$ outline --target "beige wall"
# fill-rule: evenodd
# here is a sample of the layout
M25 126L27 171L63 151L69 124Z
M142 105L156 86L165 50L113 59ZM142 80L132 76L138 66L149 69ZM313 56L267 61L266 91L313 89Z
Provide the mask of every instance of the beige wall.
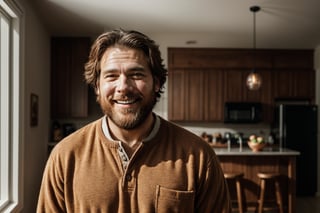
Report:
M23 212L28 213L35 212L36 205L42 174L46 159L46 146L48 139L49 109L49 99L50 61L49 49L50 45L49 35L41 24L39 20L35 15L33 10L27 5L23 5L24 11L24 33L25 37L24 42L24 54L25 86L24 90L26 107L25 105L25 126L24 131L25 133L24 146L24 205ZM39 95L39 115L38 126L34 127L30 127L30 94L33 93Z

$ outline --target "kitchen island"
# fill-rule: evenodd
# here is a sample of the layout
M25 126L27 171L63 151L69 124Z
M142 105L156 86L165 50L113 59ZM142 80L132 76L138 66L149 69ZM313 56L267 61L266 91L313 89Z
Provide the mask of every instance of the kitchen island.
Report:
M242 182L244 199L247 210L255 210L257 204L259 189L259 179L257 176L257 172L277 172L281 174L281 181L282 197L285 208L285 212L291 213L295 213L296 187L296 158L300 153L296 151L288 149L281 149L273 147L265 147L262 151L254 152L247 147L240 148L238 147L233 147L229 148L214 148L215 151L220 161L223 171L227 173L230 172L244 172L244 178ZM230 192L236 191L230 185ZM270 192L268 192L269 197L275 197ZM232 192L230 196L234 196Z

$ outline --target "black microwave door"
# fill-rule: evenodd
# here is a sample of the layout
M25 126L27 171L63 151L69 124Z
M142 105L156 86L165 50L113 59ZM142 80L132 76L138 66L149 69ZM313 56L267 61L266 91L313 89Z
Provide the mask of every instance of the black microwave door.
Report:
M226 103L225 106L225 111L224 116L225 114L224 121L226 123L256 123L261 121L261 108L262 108L260 103Z

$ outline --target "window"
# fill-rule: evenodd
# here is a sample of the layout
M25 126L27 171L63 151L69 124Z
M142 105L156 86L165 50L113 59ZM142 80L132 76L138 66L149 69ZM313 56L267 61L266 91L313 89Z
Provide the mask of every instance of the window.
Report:
M0 212L14 212L21 208L22 202L22 163L22 132L19 130L23 130L23 114L21 110L23 109L23 88L21 87L23 84L21 67L21 40L20 36L21 20L20 18L22 14L20 7L13 0L0 0Z

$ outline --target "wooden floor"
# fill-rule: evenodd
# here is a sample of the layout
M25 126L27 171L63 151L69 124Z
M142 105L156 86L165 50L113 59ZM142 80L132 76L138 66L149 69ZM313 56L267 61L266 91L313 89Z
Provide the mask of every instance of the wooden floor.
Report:
M296 202L296 213L320 213L320 196L316 197L297 197ZM275 213L278 211L268 211L268 213ZM245 213L253 213L256 211L248 211ZM239 212L237 211L232 211L235 212Z
M319 196L317 197L297 197L296 212L297 213L320 213L320 198Z

